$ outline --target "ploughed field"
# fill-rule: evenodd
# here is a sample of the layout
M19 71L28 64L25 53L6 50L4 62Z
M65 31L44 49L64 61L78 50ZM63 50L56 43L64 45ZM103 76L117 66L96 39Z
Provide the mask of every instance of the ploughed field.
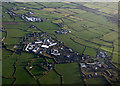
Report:
M71 2L73 3L61 2L43 2L23 2L25 3L19 2L13 2L7 3L3 2L2 5L2 10L3 20L2 18L3 26L4 30L2 30L2 35L3 41L5 48L1 50L3 50L3 84L27 84L25 85L34 84L85 84L85 83L82 79L80 67L79 67L78 63L73 63L55 64L55 68L51 70L47 70L45 65L41 63L51 62L49 63L54 63L53 59L49 59L46 57L42 56L38 56L32 53L24 52L24 45L22 44L24 40L25 35L30 33L43 31L44 32L45 32L52 37L60 41L63 41L65 46L66 46L72 49L81 55L88 55L94 57L96 57L98 49L99 50L105 52L106 52L110 59L111 59L112 63L116 65L119 61L118 56L119 56L118 51L118 35L117 14L118 14L117 9L118 4L109 2L99 3L94 2L92 3L77 3ZM30 13L28 12L32 12L31 16L44 18L46 20L43 22L30 22L26 21L21 18L21 15L26 14ZM63 34L56 34L55 31L61 30L59 29L67 30L71 31L71 33ZM95 82L98 83L108 83L102 78L98 78L99 82ZM92 83L96 80L94 79L90 79L92 80L87 79L86 83L88 84L90 83L94 84ZM15 13L15 16L11 16L9 12L11 12ZM29 27L33 25L37 27L38 28L31 28ZM32 64L33 68L31 70L30 67ZM17 45L17 49L15 48Z

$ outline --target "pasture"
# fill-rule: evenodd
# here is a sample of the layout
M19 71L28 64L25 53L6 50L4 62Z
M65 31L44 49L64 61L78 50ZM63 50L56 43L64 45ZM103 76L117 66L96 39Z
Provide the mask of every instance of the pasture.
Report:
M88 79L87 78L87 82L88 86L94 84L98 85L97 84L104 86L107 86L105 85L109 86L109 84L104 77L99 77L101 78L94 78L90 79L92 78Z
M25 67L28 63L29 62L36 56L33 55L28 53L24 53L24 51L21 56L19 58L16 64L16 68L15 77L17 78L15 82L15 84L27 84L35 80L34 79L26 70ZM26 78L23 78L24 77Z
M56 84L60 85L61 81L60 83L60 76L56 74L56 72L52 70L50 71L46 74L46 75L39 79L40 82L43 86L47 84Z
M55 68L57 72L61 74L63 77L63 84L83 84L80 74L80 72L79 67L77 63L69 63L65 64L66 63L62 64L56 64Z

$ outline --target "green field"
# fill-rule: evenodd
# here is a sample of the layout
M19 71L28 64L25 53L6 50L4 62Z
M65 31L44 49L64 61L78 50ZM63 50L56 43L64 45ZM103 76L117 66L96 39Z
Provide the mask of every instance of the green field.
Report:
M96 57L96 49L90 48L87 47L85 51L84 52L85 55L89 55L95 57Z
M3 55L2 62L3 60L2 65L2 73L3 77L6 77L1 80L3 80L3 84L12 84L14 80L13 76L12 76L14 72L14 66L13 66L16 61L16 60L19 56L19 55L14 53L14 54L10 51L8 51L4 49L1 51L3 52L2 57Z
M25 36L25 32L21 30L17 29L9 29L7 30L8 36L9 37L24 37Z
M56 74L56 72L52 70L50 71L44 76L40 79L39 80L41 84L43 84L43 86L44 86L44 84L56 84L60 85L61 81L60 83L60 76Z
M63 84L83 84L80 74L80 72L79 67L77 63L69 63L65 64L57 64L55 67L56 71L62 75L63 77Z
M105 85L109 86L109 84L104 77L99 77L101 78L93 78L87 79L87 82L88 86L92 84L98 84L102 86L107 86Z
M13 55L3 60L3 76L10 77L12 77L13 71L14 73L14 68L13 64L14 64L16 60L19 56L18 54L13 54Z
M5 44L9 45L13 44L13 45L17 44L21 44L19 43L22 42L22 38L6 38L5 40Z
M35 78L39 78L44 75L42 74L47 71L40 65L40 63L44 63L45 62L43 58L39 58L37 59L38 58L34 59L34 60L31 64L33 67L34 68L29 71L33 74L33 76L37 77Z
M22 53L22 54L16 64L16 70L15 77L17 78L15 82L15 84L27 84L35 80L33 79L35 78L31 77L31 76L25 69L25 67L29 61L30 62L34 57L34 55L26 53ZM23 77L24 77L24 78L23 79Z
M3 85L8 85L13 83L14 79L10 78L7 79L5 78L2 79L3 83L2 81Z
M85 46L77 44L78 43L73 42L70 38L70 37L74 37L70 34L66 35L56 35L58 39L59 40L63 41L66 46L70 48L71 48L77 52L81 54L83 51L85 47Z

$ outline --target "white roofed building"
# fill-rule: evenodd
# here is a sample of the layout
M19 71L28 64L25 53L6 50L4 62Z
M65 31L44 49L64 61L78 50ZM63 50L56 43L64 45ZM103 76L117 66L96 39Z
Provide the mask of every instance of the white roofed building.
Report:
M44 48L49 48L49 46L45 45L40 46Z

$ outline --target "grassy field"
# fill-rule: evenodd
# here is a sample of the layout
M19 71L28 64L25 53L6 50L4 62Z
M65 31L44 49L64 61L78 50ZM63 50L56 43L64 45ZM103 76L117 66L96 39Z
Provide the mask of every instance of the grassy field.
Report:
M2 81L3 85L8 85L13 83L14 79L12 75L13 75L15 69L14 68L14 64L19 56L18 54L13 53L10 51L3 49L2 50L3 54L2 52L2 76L6 78L3 78Z
M60 28L56 25L50 22L54 21L52 20L54 19L49 19L47 20L45 21L47 22L34 23L30 23L32 24L39 28L41 30L48 33L53 34L54 34L54 30L55 31Z
M40 65L40 63L44 63L45 62L43 58L39 58L37 59L38 58L34 59L34 60L31 64L33 68L30 70L34 77L35 76L37 78L39 78L44 75L42 74L47 71Z
M8 85L13 83L14 79L10 78L7 79L5 78L2 79L3 83L2 81L3 85Z
M13 53L4 49L2 49L2 58L3 60L9 58Z
M81 54L83 51L85 47L85 46L80 45L74 42L70 39L70 37L74 37L70 34L66 35L56 35L58 39L59 40L63 41L66 46L70 48L71 48L77 52Z
M60 76L56 74L56 71L55 73L52 69L51 71L46 74L46 75L39 79L40 83L44 85L43 86L45 85L43 84L56 84L60 85L61 81L60 83Z
M15 77L17 78L15 84L27 84L33 81L34 81L34 79L25 69L25 67L28 63L29 62L34 58L34 55L28 53L24 53L24 51L17 62L16 66L16 70ZM24 78L23 79L23 77L24 77Z
M5 42L5 44L9 45L13 44L13 45L17 44L21 44L19 43L23 41L22 38L6 38L4 42Z
M120 61L119 57L120 55L114 53L113 56L113 57L112 61L116 63L119 63Z
M105 85L109 86L109 84L105 78L103 77L99 77L101 78L93 78L87 79L87 82L88 86L92 84L98 84L103 86L107 86Z
M69 63L67 64L57 64L55 67L56 71L62 75L63 77L63 84L83 84L80 74L79 68L77 63Z
M85 55L89 55L95 57L96 57L96 49L90 48L87 47L85 51L84 52Z
M90 31L85 30L80 32L79 32L75 34L76 36L87 40L97 37L102 36L100 35L99 34L90 32Z
M9 29L7 30L8 36L9 37L24 37L25 36L25 32L19 29Z
M13 54L13 55L5 59L3 59L3 64L2 62L3 66L3 71L2 69L3 73L3 76L8 77L12 77L12 75L14 71L14 66L13 65L19 56L18 54Z

